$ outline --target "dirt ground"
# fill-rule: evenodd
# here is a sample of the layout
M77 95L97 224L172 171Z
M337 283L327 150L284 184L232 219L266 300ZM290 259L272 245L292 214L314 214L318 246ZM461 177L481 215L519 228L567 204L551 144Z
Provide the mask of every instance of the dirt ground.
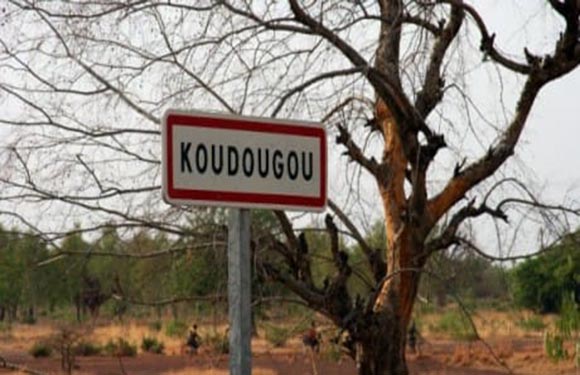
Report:
M510 372L497 361L501 361L516 374L528 375L545 374L560 374L579 375L580 371L575 368L571 360L555 363L546 358L543 352L541 335L514 338L494 337L486 340L495 352L496 359L481 342L468 344L436 338L426 338L421 347L421 354L407 354L411 374L487 375L506 374ZM78 357L77 361L78 367L73 374L124 375L150 374L171 375L199 374L204 375L228 375L228 356L215 354L205 351L193 356L180 355L180 341L163 338L166 345L166 354L158 355L139 352L136 357L125 357L120 359L108 356ZM254 339L252 345L253 356L252 361L254 375L347 375L356 374L355 364L351 359L344 357L339 361L332 360L322 353L313 357L303 351L298 338L294 338L283 348L274 348L265 339ZM50 334L54 329L49 327L23 326L12 330L10 335L0 336L0 356L6 360L46 374L61 374L59 356L35 359L28 354L29 347L37 340ZM109 337L125 337L136 342L138 337L143 337L145 328L136 326L130 327L104 327L94 330L91 334L91 339ZM0 369L0 374L17 374L17 372Z

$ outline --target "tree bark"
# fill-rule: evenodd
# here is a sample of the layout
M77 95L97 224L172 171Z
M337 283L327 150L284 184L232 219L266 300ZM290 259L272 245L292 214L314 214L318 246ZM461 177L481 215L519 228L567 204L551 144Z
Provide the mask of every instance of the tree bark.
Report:
M401 135L400 129L389 108L382 100L378 100L376 108L376 116L384 135L385 142L382 163L383 170L377 181L385 215L387 275L378 287L378 292L370 311L372 315L370 327L365 327L363 332L352 332L356 340L357 363L359 375L404 375L408 373L405 357L406 334L418 289L421 273L427 258L424 246L424 242L431 225L422 208L425 200L417 201L422 204L409 205L404 188L406 173L409 164L402 142L410 144L416 141L416 137L412 134ZM420 191L421 186L413 186Z
M366 333L356 345L357 355L357 371L359 375L404 375L408 374L408 370L405 358L406 334L406 326L400 317L395 314L382 313L374 319L377 327L370 327Z

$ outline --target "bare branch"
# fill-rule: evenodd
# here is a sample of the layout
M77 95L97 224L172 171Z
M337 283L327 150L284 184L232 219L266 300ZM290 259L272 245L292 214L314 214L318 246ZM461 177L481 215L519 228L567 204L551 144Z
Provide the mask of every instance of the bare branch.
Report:
M458 34L464 19L464 12L462 7L454 5L451 8L451 15L450 19L439 35L432 50L424 82L422 88L417 95L415 106L423 118L427 118L429 114L442 98L443 94L444 80L441 74L441 67L445 56L450 46Z
M366 169L373 176L377 177L379 173L379 166L378 162L373 158L375 157L368 158L364 155L362 151L352 138L349 131L341 124L338 123L335 125L339 133L339 134L336 138L336 143L342 145L346 147L348 156L354 161Z
M277 117L278 113L283 107L287 100L294 95L319 82L326 79L329 79L341 76L350 75L362 72L362 68L352 68L348 69L334 71L323 73L312 78L301 84L290 89L280 100L277 106L272 112L271 117Z
M123 295L113 294L113 298L120 301L126 302L133 305L154 307L170 305L187 302L187 303L199 301L213 301L211 302L225 301L228 295L222 294L207 295L197 296L175 297L156 301L142 301L129 298Z
M214 241L209 243L196 244L195 246L180 246L167 249L150 252L140 253L134 253L110 251L101 251L92 249L88 249L85 251L72 251L60 249L52 254L46 259L44 259L36 265L41 266L52 263L56 260L61 259L66 255L77 256L84 256L107 257L117 258L121 259L125 258L132 259L147 259L190 252L197 250L211 248L218 246L226 246L225 242Z
M463 8L473 19L481 34L481 44L480 48L482 52L486 53L490 58L504 67L512 71L523 74L527 74L531 73L531 68L529 65L517 62L508 58L497 50L494 45L495 34L490 34L483 19L477 10L472 6L463 2L463 0L442 0L441 2L453 5L453 6Z
M348 229L363 251L372 270L374 276L377 281L382 279L384 277L386 270L386 264L382 259L380 253L383 249L372 249L365 240L354 224L348 217L333 201L329 199L328 204L330 208L345 225Z

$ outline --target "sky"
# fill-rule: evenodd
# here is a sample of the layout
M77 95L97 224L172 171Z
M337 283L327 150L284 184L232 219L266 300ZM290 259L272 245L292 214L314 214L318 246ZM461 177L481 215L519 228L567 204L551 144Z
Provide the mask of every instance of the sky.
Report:
M580 137L580 117L577 112L580 102L580 68L543 88L536 101L518 149L518 155L536 176L540 185L545 186L545 193L552 198L560 199L571 189L575 190L576 197L580 197L580 148L578 144ZM548 8L547 2L513 1L494 0L481 2L483 16L492 31L497 30L497 43L509 50L521 50L522 45L530 45L532 51L540 51L553 43L554 36L543 32L560 21Z
M554 203L575 203L580 207L580 152L577 146L577 141L580 137L580 120L576 114L580 99L580 69L544 88L538 97L529 119L521 141L516 150L516 154L509 162L518 173L522 174L534 190L542 193L542 197ZM552 45L555 35L544 34L541 30L552 29L560 22L548 9L545 1L515 0L488 0L476 2L491 32L497 32L496 44L503 50L521 52L524 45L529 46L534 52L541 53L548 45ZM365 206L360 208L361 219L367 227L372 221L380 216L380 210L376 209L376 189L370 184L361 188L374 192L367 197L363 192L353 199L367 199L371 197ZM497 100L497 88L487 81L485 75L481 74L474 80L475 84L470 89L474 97L488 98L491 102ZM518 82L507 79L503 94L508 109L515 100L518 90ZM352 201L346 182L342 181L339 186L331 187L331 197L334 190L339 196L339 200ZM469 142L464 145L467 151L480 156L483 151L475 144ZM339 149L330 164L331 171L337 164L344 163L344 158L340 159ZM493 238L492 226L482 234L483 242L490 242L488 238ZM500 124L504 117L502 113L485 113ZM0 126L0 137L7 137L7 128ZM366 209L374 204L374 209L367 215ZM482 107L486 109L486 103L482 101ZM490 251L497 252L497 248ZM452 169L453 165L447 166Z

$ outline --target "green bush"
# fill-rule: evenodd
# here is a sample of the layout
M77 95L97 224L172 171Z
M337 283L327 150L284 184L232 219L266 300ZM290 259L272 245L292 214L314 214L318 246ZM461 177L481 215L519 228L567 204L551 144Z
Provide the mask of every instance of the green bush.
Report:
M148 328L153 331L158 332L160 332L162 328L162 324L161 321L157 320L156 321L152 321L148 323Z
M545 329L546 325L541 318L536 316L532 316L532 317L522 319L517 321L516 325L526 331L541 331Z
M223 354L229 354L229 338L227 334L222 334L217 332L213 332L215 333L206 335L203 339L203 343L207 344L207 345L214 353Z
M341 343L334 340L329 340L325 345L321 345L322 349L321 354L322 358L329 361L338 363L341 360L343 351Z
M158 354L163 354L164 352L164 343L156 338L152 337L146 337L148 336L142 338L141 349L145 352L153 353Z
M11 324L10 324L7 322L0 322L0 333L10 333L10 332L12 328Z
M104 350L108 355L124 357L124 356L128 357L132 357L136 356L137 352L137 346L130 343L122 338L117 338L117 340L109 340L105 346L104 345Z
M36 342L29 351L30 355L31 355L35 358L39 358L48 357L52 354L52 349L50 345L48 343L44 342Z
M415 313L418 315L431 314L435 313L439 310L438 309L436 305L432 303L418 303L416 304Z
M544 348L545 352L549 358L555 361L566 359L569 357L568 353L564 346L565 339L562 335L558 333L554 333L546 331L544 337Z
M102 347L96 344L86 341L82 341L75 345L73 350L74 350L75 355L82 356L94 356L99 355L102 353L103 349Z
M576 303L575 299L573 294L565 295L561 306L559 318L555 322L558 332L562 334L566 339L572 339L573 337L577 337L580 332L580 305Z
M21 319L21 323L24 324L29 325L33 325L37 323L37 320L35 316L31 315L27 315Z
M275 347L284 347L286 343L291 336L290 329L284 327L271 325L265 325L265 337L267 341L271 343Z
M188 330L187 324L181 321L175 320L173 320L168 323L167 324L165 330L165 334L170 337L184 337L187 332L187 328Z
M580 332L580 306L574 301L574 295L564 295L564 299L560 308L560 315L555 322L555 330L550 332L546 332L544 338L544 349L548 357L555 361L564 360L571 357L566 349L566 343L569 342L574 348L573 358L578 367L580 367L579 347L580 343L578 339Z
M577 275L580 275L580 251L578 251L578 241L580 237L580 231L569 235L538 256L526 260L514 267L511 273L511 286L515 301L521 306L532 309L542 313L559 312L566 295L573 294L577 287L578 282Z
M432 327L433 331L448 334L452 339L463 341L474 341L477 337L467 317L456 311L447 311L441 316L436 324Z

